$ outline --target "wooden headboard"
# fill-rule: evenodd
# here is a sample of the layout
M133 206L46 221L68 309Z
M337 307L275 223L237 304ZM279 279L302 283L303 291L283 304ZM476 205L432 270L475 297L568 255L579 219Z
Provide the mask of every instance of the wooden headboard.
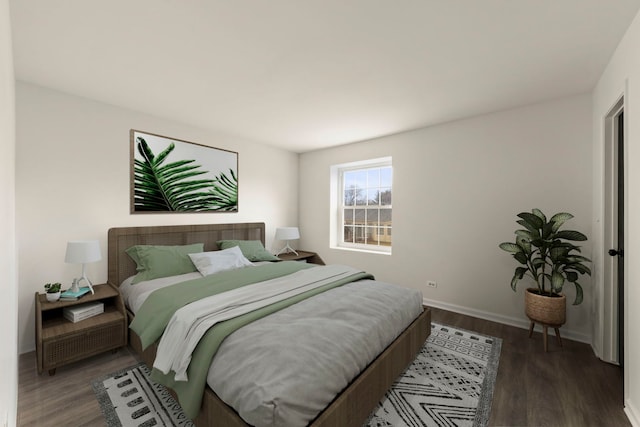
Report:
M183 245L197 243L204 243L204 251L211 251L219 250L216 241L221 240L259 240L265 245L265 223L237 223L233 224L214 224L192 225L134 227L111 228L108 232L108 282L118 287L127 278L136 274L136 266L132 259L126 254L125 250L134 245Z

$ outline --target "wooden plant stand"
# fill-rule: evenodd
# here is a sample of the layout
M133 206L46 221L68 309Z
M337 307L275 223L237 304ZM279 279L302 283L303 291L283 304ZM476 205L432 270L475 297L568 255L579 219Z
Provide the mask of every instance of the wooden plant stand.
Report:
M561 325L552 325L538 322L543 328L543 341L544 351L547 352L548 350L548 328L550 327L554 328L555 333L557 341L560 347L562 347L562 342L559 329ZM532 337L534 329L536 322L530 319L529 338Z

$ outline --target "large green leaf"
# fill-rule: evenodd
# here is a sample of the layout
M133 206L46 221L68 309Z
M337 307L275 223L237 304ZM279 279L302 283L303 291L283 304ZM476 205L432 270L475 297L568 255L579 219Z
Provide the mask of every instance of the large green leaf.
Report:
M581 274L584 274L591 275L591 271L590 268L583 264L577 263L573 263L575 264L570 264L565 267L565 270L572 270L577 272Z
M528 260L527 256L522 252L518 252L520 253L516 253L513 255L516 260L522 264L526 264Z
M545 223L542 230L542 238L545 239L549 239L552 233L552 230L554 223L550 222L549 223Z
M498 247L504 251L506 251L514 254L518 252L522 252L522 248L514 243L508 242L503 242L498 245Z
M238 189L237 178L233 170L229 169L230 177L223 173L221 173L216 179L210 192L211 200L212 198L211 208L216 210L227 211L237 210L238 200Z
M554 293L557 293L561 291L563 287L565 280L564 276L559 272L558 271L554 271L551 276L551 288Z
M515 292L517 290L516 287L518 280L519 282L519 277L518 279L517 275L514 275L512 279L510 284L513 291Z
M137 137L137 148L143 160L135 159L134 166L134 203L136 211L196 211L209 209L212 197L207 192L202 192L213 185L214 181L209 179L195 180L191 178L208 172L200 169L200 165L195 165L195 160L185 160L164 164L168 157L175 148L175 144L171 143L166 149L156 156L143 138Z
M581 286L581 285L576 282L574 282L576 293L575 299L572 305L578 305L582 303L583 299L583 290Z
M554 223L553 230L553 232L555 232L567 221L575 217L571 214L567 213L558 213L554 215L553 215L549 221L549 222Z
M542 229L544 223L542 219L534 214L526 212L522 212L517 215L518 217L522 218L522 220L530 226L524 226L530 230L537 230Z
M540 209L534 208L533 210L532 208L532 213L542 220L543 223L546 223L547 221L546 217L542 211Z
M581 251L580 247L573 244L569 242L565 242L558 239L553 242L553 247L556 248L564 248L568 250L568 251L572 251L574 250L578 252L582 252Z
M584 234L577 231L571 230L562 230L560 231L559 231L555 234L555 238L568 240L573 241L585 241L588 239L587 238Z
M529 270L525 267L517 267L515 270L514 275L511 282L511 286L514 291L516 291L516 286L518 281L524 277L524 274Z
M508 252L513 253L522 252L522 248L518 245L514 243L508 242L503 242L498 246L502 249Z
M573 283L577 281L578 279L578 275L576 272L570 271L568 271L564 274L566 274L566 280Z
M544 246L546 242L544 239L541 238L537 238L533 240L532 239L531 244L534 246L540 248Z
M537 237L530 231L526 230L516 230L515 233L517 236L523 239L532 240Z
M532 251L531 244L530 240L523 238L518 236L516 239L516 244L527 254L531 254Z
M556 262L566 257L570 250L569 248L556 246L556 247L551 248L549 252L549 255L553 262Z
M590 259L581 255L571 254L565 258L566 262L569 263L573 264L585 262L590 262Z
M537 228L532 224L523 219L517 221L516 222L524 227L532 233L532 236L539 237L540 237L540 234Z

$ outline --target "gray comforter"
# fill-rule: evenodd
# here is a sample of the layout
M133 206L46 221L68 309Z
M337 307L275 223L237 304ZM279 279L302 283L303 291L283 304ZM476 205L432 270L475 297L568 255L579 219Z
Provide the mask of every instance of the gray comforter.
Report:
M217 352L208 374L207 382L220 398L235 409L246 422L255 426L305 426L311 421L422 312L422 294L418 291L370 280L362 280L333 289L294 305L246 326L227 337Z

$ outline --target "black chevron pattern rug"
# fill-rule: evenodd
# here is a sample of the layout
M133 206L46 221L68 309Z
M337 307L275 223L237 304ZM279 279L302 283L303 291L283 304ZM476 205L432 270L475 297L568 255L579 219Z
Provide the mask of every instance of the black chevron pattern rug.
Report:
M488 422L502 343L501 339L458 329L448 326L432 323L432 333L414 361L394 384L366 423L368 427L433 426L486 426Z

